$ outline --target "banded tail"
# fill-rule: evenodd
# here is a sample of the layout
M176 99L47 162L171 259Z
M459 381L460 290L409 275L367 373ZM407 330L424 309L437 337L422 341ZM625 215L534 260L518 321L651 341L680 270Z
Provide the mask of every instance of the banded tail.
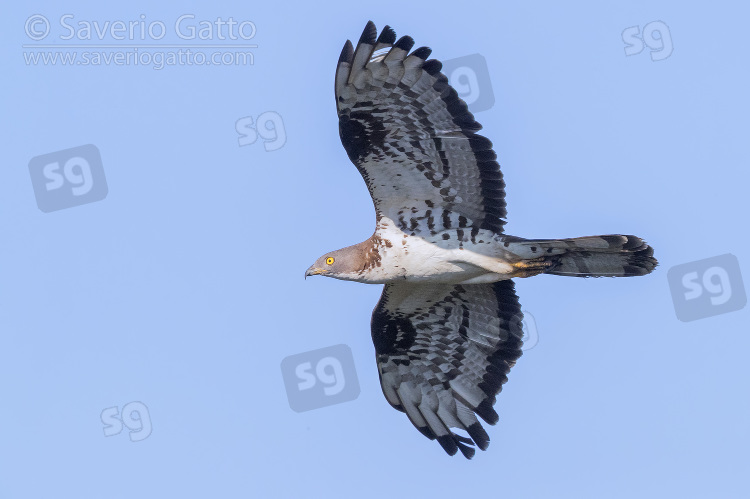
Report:
M532 267L538 264L539 272L556 275L582 277L625 277L647 275L659 264L653 256L653 249L640 238L630 235L603 235L555 240L524 240L511 243L510 249L521 258L525 265Z

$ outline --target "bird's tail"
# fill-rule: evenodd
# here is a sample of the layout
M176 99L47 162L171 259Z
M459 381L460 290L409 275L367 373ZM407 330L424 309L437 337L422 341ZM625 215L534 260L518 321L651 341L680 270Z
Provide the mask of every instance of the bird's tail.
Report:
M555 240L523 240L512 243L511 249L521 260L518 265L520 270L526 268L539 270L528 274L544 273L556 275L583 277L618 277L641 276L649 273L659 264L653 256L653 249L640 238L630 235L602 235Z

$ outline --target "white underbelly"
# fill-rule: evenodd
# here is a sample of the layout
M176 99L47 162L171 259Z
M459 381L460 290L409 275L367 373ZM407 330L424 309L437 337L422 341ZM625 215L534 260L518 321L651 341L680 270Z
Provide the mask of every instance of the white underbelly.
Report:
M397 229L389 229L380 232L380 237L389 240L391 247L383 248L381 266L374 270L369 277L368 282L390 282L402 280L415 282L426 281L455 284L493 282L509 278L513 269L509 263L496 255L499 250L487 246L500 244L494 241L483 242L481 246L469 241L458 242L455 238L443 241L439 234L430 240L417 236L410 236Z

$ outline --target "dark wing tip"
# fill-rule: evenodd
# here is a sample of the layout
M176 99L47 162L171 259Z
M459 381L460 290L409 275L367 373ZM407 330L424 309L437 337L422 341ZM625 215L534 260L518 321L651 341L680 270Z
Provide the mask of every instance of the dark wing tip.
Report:
M415 50L411 55L414 56L421 58L422 60L426 60L430 55L433 51L428 47L424 47L424 46Z
M368 21L359 40L359 44L365 43L366 44L374 45L376 41L377 35L377 30L375 25L372 21Z
M386 25L383 29L379 37L378 36L377 42L387 44L393 44L396 40L396 32L390 26Z
M492 407L495 401L495 397L486 397L474 410L481 418L489 424L493 425L497 423L499 419L497 412Z
M446 435L438 436L437 438L438 442L445 451L451 456L455 455L459 449L457 444L452 435L448 434Z
M430 59L423 64L422 68L430 75L434 76L440 72L442 68L442 63L435 59Z
M466 459L472 459L474 456L476 451L471 440L452 433L450 434L437 437L438 442L445 451L451 456L455 455L459 450Z
M460 442L457 442L458 449L459 449L465 458L470 460L474 457L475 453L476 452L474 447L470 446L468 446Z
M470 425L467 429L467 431L474 442L480 449L484 451L488 448L490 440L489 436L479 422L477 422Z
M393 46L408 52L411 50L415 43L413 39L409 35L400 37L398 40Z
M472 134L474 135L469 136L469 143L472 151L478 151L491 150L493 145L491 141L487 138L481 135Z
M436 439L437 437L433 431L427 426L416 426L415 424L415 426L419 432L429 439L432 440Z
M343 48L339 58L339 63L345 62L348 63L352 63L354 51L353 46L350 40L347 40Z

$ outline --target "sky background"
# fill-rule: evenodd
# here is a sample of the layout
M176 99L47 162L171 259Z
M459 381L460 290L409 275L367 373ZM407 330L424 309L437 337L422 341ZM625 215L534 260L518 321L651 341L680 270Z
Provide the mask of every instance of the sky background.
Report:
M2 137L6 156L0 201L0 498L96 497L296 497L471 496L516 498L749 497L750 456L750 342L747 307L683 322L676 315L667 272L673 267L731 253L750 277L750 239L744 219L747 209L750 67L747 63L747 11L738 12L737 2L501 2L492 7L470 2L287 3L219 1L160 5L142 1L92 7L83 2L29 2L5 7L0 23L4 80ZM368 322L382 287L318 278L303 280L303 273L322 253L362 241L372 234L375 214L365 186L340 144L333 95L334 68L345 39L357 40L368 18L432 48L434 58L447 60L479 53L485 58L495 105L475 114L498 155L507 185L508 233L526 238L552 238L615 233L640 235L653 246L661 265L647 278L585 280L542 275L515 284L523 307L534 319L539 340L516 364L496 404L501 422L487 429L493 443L471 461L447 455L386 403L379 386ZM103 52L134 52L127 44L218 44L222 39L184 41L174 35L174 21L186 13L191 25L218 18L254 22L253 64L167 66L27 64L27 54L48 51L23 45L107 44ZM337 345L349 347L360 390L355 399L304 412L292 411L280 366L284 358ZM89 144L98 148L107 188L105 199L45 213L38 206L29 166L32 158ZM71 39L59 21L65 13L73 26L79 22L162 21L169 33L161 40ZM672 54L648 47L628 57L622 31L658 21L667 25ZM122 411L140 407L141 422L129 419L119 434L108 436L103 414ZM254 142L246 124L263 114L277 121ZM32 15L44 15L51 27L44 41L30 39L44 25L26 22ZM729 269L736 293L742 276ZM81 57L87 48L65 49Z

